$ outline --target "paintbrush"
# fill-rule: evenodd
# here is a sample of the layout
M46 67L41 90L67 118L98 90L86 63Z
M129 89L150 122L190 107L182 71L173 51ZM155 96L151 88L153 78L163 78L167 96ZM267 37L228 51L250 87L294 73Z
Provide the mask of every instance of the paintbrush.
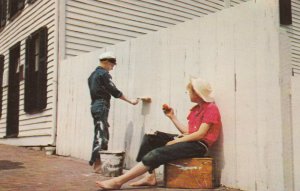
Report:
M152 101L150 97L140 97L137 99L139 99L146 103L151 103L151 101Z

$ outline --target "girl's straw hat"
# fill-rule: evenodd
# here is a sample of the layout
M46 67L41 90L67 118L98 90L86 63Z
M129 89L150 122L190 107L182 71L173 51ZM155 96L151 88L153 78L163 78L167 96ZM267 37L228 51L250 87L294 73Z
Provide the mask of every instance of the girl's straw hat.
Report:
M204 80L200 78L193 78L190 80L194 90L205 102L214 102L214 99L212 95L212 89L209 83Z

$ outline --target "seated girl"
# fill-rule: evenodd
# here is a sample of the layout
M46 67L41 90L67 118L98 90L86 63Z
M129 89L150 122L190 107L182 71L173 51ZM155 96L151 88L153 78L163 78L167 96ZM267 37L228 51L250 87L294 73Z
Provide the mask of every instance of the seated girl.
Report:
M191 109L187 118L188 120L188 125L186 126L179 122L175 114L173 109L165 105L163 109L166 116L170 119L181 134L177 135L160 132L156 132L152 134L145 135L142 142L137 158L138 164L121 176L104 181L97 181L96 183L100 190L120 189L123 184L147 172L146 176L140 180L131 184L133 186L153 186L157 184L156 178L154 170L163 164L179 159L197 157L202 157L207 153L209 148L215 143L219 136L222 124L219 110L214 101L213 97L211 96L212 90L209 83L200 78L192 79L191 80L187 87L189 93L190 101L197 104Z

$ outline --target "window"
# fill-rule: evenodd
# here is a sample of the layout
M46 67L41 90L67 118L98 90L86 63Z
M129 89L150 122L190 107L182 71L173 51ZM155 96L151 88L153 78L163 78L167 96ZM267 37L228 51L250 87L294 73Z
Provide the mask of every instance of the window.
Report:
M9 0L9 19L13 19L24 7L25 3L25 0Z
M47 103L47 35L48 31L46 27L43 27L29 36L26 40L26 50L25 73L25 104L24 108L25 112L29 113L33 113L40 112L47 107Z
M6 23L7 6L7 0L0 0L0 28L4 27Z
M3 95L2 97L3 91L3 81L4 65L4 56L2 55L0 55L0 119L2 115L2 101Z

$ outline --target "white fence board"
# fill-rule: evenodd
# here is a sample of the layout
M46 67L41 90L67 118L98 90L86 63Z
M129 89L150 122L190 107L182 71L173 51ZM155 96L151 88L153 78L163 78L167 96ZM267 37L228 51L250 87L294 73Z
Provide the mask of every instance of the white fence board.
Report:
M238 180L237 184L246 190L255 190L255 181L256 161L256 154L255 156L257 146L256 139L257 133L256 118L257 120L256 110L257 106L256 103L257 99L256 94L257 94L256 89L257 85L256 80L257 79L256 72L256 56L250 56L258 47L255 40L256 36L253 36L256 26L254 26L255 18L255 14L250 10L251 4L243 13L243 17L235 17L234 21L234 30L239 30L239 33L234 33L235 42L234 46L236 79L236 134L241 136L236 136L236 140L237 158L236 162L237 167L236 169ZM247 132L247 136L243 136L244 132ZM250 172L249 169L253 169ZM242 165L246 163L247 165ZM247 20L247 22L243 21Z
M299 130L300 124L300 120L299 116L300 110L300 77L296 76L292 78L292 86L291 90L292 100L292 113L293 133L293 156L294 154L293 162L294 170L293 168L294 174L294 190L299 190L300 188L300 184L298 180L300 179L300 162L299 164L300 158L300 143L299 139L300 135L300 128Z
M235 54L232 50L235 48L234 31L234 27L227 27L234 25L234 19L228 19L224 20L220 18L221 19L217 19L217 31L216 35L217 43L217 52L218 56L216 59L216 78L214 79L216 86L215 96L217 101L217 103L220 107L220 111L222 115L223 131L219 140L217 147L213 148L213 152L212 156L216 157L216 169L215 174L216 178L221 178L221 182L226 182L228 185L237 186L236 181L238 177L236 176L237 172L232 169L236 169L237 159L236 157L237 153L236 149L237 145L236 134L236 126L235 122L236 118L236 111L231 108L236 108L235 93ZM226 141L226 146L222 144Z

